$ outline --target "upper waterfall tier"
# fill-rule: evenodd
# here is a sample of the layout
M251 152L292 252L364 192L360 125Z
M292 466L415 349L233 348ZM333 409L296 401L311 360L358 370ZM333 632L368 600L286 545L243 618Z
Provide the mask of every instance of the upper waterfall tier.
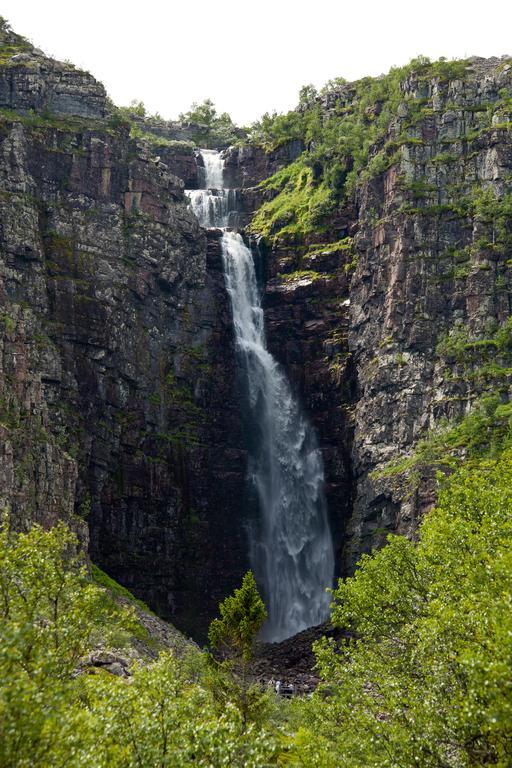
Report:
M224 172L224 164L221 154L215 150L201 149L200 153L203 164L200 168L200 178L204 188L193 190L185 190L190 199L192 210L202 226L209 228L214 227L223 228L236 226L237 198L237 190L224 188L223 182Z

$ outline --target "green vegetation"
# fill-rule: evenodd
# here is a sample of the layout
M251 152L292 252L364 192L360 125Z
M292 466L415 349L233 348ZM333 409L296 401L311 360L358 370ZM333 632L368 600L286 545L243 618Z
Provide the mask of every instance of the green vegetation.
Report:
M267 114L251 128L249 140L270 152L285 144L296 142L303 150L292 164L279 171L260 185L265 194L265 202L256 213L250 228L273 242L282 240L296 244L310 240L315 234L324 232L327 218L336 208L352 200L362 182L381 174L400 161L405 149L423 145L424 141L417 133L420 122L432 114L431 100L422 96L422 83L434 80L443 83L464 78L467 61L430 61L422 56L378 78L368 78L349 84L342 80L330 82L319 93L310 85L302 89L298 109L283 115ZM511 241L506 221L510 221L510 202L507 196L497 201L492 191L475 190L469 195L458 195L450 202L440 204L435 200L424 206L418 204L434 190L422 180L403 181L404 187L410 186L413 202L404 203L403 211L412 215L494 216L493 235L487 243L496 251ZM510 127L510 94L503 90L498 101L483 105L450 105L455 110L472 112L479 125L473 135L464 136L466 142L474 141L484 131L497 129L492 117L499 113ZM448 168L459 156L444 150L431 159L439 169ZM403 88L404 80L414 79L418 86L415 92ZM400 114L400 134L396 132L396 116Z
M436 508L424 519L417 544L399 536L389 536L385 549L362 557L355 576L340 581L334 593L332 623L346 632L341 641L322 639L315 647L321 683L313 697L279 702L251 681L250 666L255 638L267 614L251 573L220 607L220 618L212 623L209 635L215 656L192 649L180 657L165 650L155 662L133 664L128 679L92 667L89 674L75 674L85 654L97 641L107 647L133 631L134 613L118 607L106 591L89 580L76 539L62 523L47 532L35 525L29 533L13 533L5 524L0 533L0 764L9 768L87 768L150 768L180 766L259 768L288 765L304 768L414 768L476 768L483 766L509 767L512 750L512 546L512 448L504 448L496 459L482 458L445 478ZM102 584L119 595L119 587L97 569L92 570Z
M512 376L512 317L500 325L496 325L485 339L473 337L464 325L457 326L448 333L441 334L436 349L436 355L444 367L444 379L461 381L474 391L472 408L469 412L453 420L444 419L422 439L417 442L411 455L395 459L375 474L380 478L406 477L411 485L416 484L422 473L433 468L452 471L464 461L468 464L477 462L484 456L493 457L498 455L506 448L512 445L512 404L509 400L508 391Z
M208 635L211 646L216 650L217 655L209 654L208 659L211 672L210 682L215 698L222 710L229 703L234 704L240 713L244 729L249 722L262 722L269 705L268 697L252 679L249 666L252 659L255 640L267 616L266 609L258 591L253 573L249 571L244 577L241 587L219 605L220 617L211 623Z
M296 270L289 273L282 273L277 276L285 283L292 283L297 280L305 279L313 281L326 276L316 271L312 270Z
M144 129L137 123L131 123L130 132L130 138L142 140L146 142L155 149L159 148L172 149L184 154L193 154L195 143L191 141L173 140Z
M119 597L130 600L130 601L149 613L151 611L144 602L135 598L130 591L113 579L94 563L91 563L90 569L92 578L95 583L109 591L109 593L115 597Z
M14 33L6 19L0 16L0 65L5 66L17 63L11 61L11 57L17 54L26 52L31 50L32 46L28 40Z
M261 185L263 189L277 194L268 202L263 204L256 213L251 223L251 230L262 234L268 238L283 237L304 239L308 232L322 232L322 221L333 208L333 199L327 186L315 182L312 169L306 166L302 157L272 176Z
M226 701L221 712L207 684L203 655L193 650L181 658L164 651L156 662L144 667L135 663L127 680L92 667L89 674L75 674L83 657L96 643L117 645L132 632L141 630L132 610L118 607L108 593L130 596L97 568L93 568L94 575L109 591L90 581L76 537L61 523L48 532L35 525L28 534L12 532L6 524L0 531L0 766L7 768L90 768L136 768L156 766L252 767L268 765L276 747L273 735L266 730L244 722L236 706Z
M315 647L323 683L310 702L298 704L301 726L295 738L297 759L291 763L306 768L333 768L344 765L354 768L380 767L467 768L488 765L507 768L512 754L512 611L512 453L509 449L497 460L483 460L474 468L463 467L446 482L436 507L422 523L418 545L398 536L390 536L386 547L373 556L364 556L354 577L340 582L334 593L333 623L351 634L339 647L326 639Z
M178 115L182 123L190 125L193 129L195 143L199 146L209 148L217 148L226 147L237 142L240 138L240 130L236 127L228 113L219 113L211 99L206 99L202 104L193 103L189 111Z
M69 115L58 115L47 111L41 112L30 111L23 114L14 110L10 110L5 108L0 108L0 125L3 123L21 123L32 129L43 129L50 128L66 132L77 132L87 130L102 130L104 131L109 129L109 123L105 121L97 120Z
M416 482L424 471L434 468L444 471L458 467L464 459L471 464L485 455L496 456L506 447L512 445L512 403L502 401L499 395L492 394L480 397L469 413L455 421L442 421L438 427L417 443L412 455L392 461L382 470L376 473L376 477L391 477L406 474L412 484Z
M387 169L397 161L399 148L403 143L418 141L415 137L405 134L397 140L385 141L391 123L400 104L406 110L408 124L413 126L422 113L424 101L404 96L400 83L408 76L427 77L446 75L445 68L424 59L416 59L405 67L392 69L389 74L380 78L366 78L350 85L338 82L328 84L321 94L331 105L328 109L322 108L320 101L308 90L297 110L286 115L265 116L253 128L249 138L269 151L289 141L300 140L306 149L293 165L277 173L263 184L263 188L278 194L258 210L252 225L253 229L272 239L291 236L301 238L307 233L322 230L322 219L338 204L353 193L360 177L368 178Z

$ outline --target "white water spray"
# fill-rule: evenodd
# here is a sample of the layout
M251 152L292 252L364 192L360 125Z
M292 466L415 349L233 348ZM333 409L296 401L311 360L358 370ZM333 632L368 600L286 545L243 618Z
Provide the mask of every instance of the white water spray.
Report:
M190 199L192 208L202 226L207 227L225 228L236 224L236 189L225 189L223 183L223 163L220 153L214 150L201 150L201 155L203 162L203 167L199 166L200 174L204 185L204 189L190 190L186 192Z
M293 395L284 372L266 347L264 319L252 255L238 232L224 231L222 238L222 249L226 284L231 302L237 353L247 395L248 419L251 429L249 453L249 474L259 501L259 519L250 527L250 560L258 581L262 584L269 617L263 633L266 640L279 641L326 619L330 600L326 590L333 582L334 556L325 503L323 462L314 432ZM229 201L216 219L215 206L209 206L211 185L222 183L222 160L219 154L203 150L206 189L189 192L194 210L203 226L224 226L230 215Z

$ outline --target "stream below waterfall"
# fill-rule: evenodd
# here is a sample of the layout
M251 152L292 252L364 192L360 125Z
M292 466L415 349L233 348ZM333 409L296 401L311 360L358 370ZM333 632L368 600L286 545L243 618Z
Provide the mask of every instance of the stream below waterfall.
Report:
M231 304L238 365L244 391L245 421L248 425L249 479L258 503L258 515L248 526L250 564L262 591L269 614L261 636L267 641L277 642L325 620L328 616L330 599L327 589L333 584L334 556L324 494L324 473L322 457L314 431L292 391L284 371L267 348L263 312L252 252L246 245L240 233L227 229L236 223L236 191L223 188L223 157L216 150L200 150L204 166L204 189L187 191L193 210L202 226L223 229L222 250L225 281Z

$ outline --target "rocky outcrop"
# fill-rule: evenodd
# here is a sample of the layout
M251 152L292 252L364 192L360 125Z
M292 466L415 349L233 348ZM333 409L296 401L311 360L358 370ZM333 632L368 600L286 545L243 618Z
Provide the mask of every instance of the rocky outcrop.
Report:
M0 109L12 109L23 113L36 112L45 112L57 115L67 115L93 119L102 119L107 113L105 88L89 74L69 64L59 62L47 57L43 52L35 48L27 41L10 30L4 22L0 26Z

